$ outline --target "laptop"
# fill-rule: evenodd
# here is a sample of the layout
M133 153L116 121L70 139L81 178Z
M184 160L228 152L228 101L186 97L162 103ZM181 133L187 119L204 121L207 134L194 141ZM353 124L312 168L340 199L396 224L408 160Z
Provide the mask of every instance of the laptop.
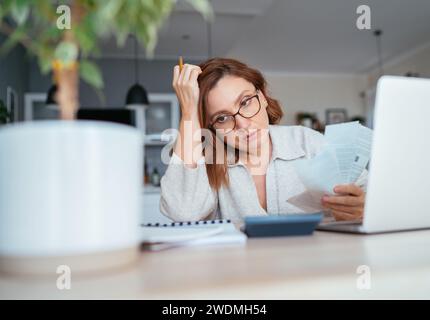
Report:
M318 226L318 230L359 233L368 234L430 228L430 79L411 78L390 76L382 76L378 82L376 94L372 149L363 222L334 222Z

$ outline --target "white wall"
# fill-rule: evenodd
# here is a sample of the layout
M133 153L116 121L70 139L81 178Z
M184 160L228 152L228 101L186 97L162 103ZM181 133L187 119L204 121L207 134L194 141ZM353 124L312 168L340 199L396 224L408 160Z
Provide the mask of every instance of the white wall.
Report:
M263 72L269 85L269 89L273 97L280 101L285 113L282 123L290 125L295 123L295 116L297 112L305 112L316 113L320 121L325 122L325 110L329 108L346 108L349 118L355 116L367 116L366 111L366 101L361 97L361 93L373 88L378 75L378 70L375 69L363 74L299 74L289 73ZM394 58L384 63L384 74L389 75L398 75L403 76L408 72L419 73L421 77L430 78L430 42Z
M360 92L364 91L366 87L366 77L362 75L332 74L293 74L271 73L264 73L272 96L280 101L285 113L282 123L290 125L295 123L295 117L297 112L305 112L316 113L320 121L325 122L325 110L329 108L345 108L349 118L355 116L364 116L364 100L360 96Z
M403 54L384 63L383 70L385 75L395 75L404 76L408 72L420 73L420 77L430 78L430 43L427 43L421 46ZM368 79L368 87L370 88L374 86L375 82L379 74L376 69L369 72Z

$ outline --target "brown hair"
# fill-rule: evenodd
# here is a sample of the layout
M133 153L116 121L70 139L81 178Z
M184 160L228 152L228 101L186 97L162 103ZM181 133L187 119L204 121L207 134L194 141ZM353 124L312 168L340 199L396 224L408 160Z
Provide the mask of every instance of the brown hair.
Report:
M221 78L227 75L237 76L246 80L254 85L256 89L262 92L266 99L268 104L267 108L267 112L269 120L269 124L278 124L283 115L282 110L278 101L268 96L267 87L267 83L260 71L256 70L237 60L226 58L212 58L199 65L202 71L198 78L200 92L199 103L199 119L201 127L207 129L209 125L207 117L207 100L210 89L213 89ZM224 163L220 164L214 163L206 163L206 169L210 186L216 191L223 185L228 187L229 183L227 171L227 146L224 147ZM216 156L216 136L212 132L212 141L209 142L212 153Z

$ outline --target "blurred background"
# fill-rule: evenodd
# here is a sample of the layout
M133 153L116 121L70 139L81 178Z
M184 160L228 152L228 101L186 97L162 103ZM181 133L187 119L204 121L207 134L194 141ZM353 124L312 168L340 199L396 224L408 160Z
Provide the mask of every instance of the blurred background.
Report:
M372 119L376 82L381 75L396 75L418 77L430 77L430 0L373 0L369 1L351 0L211 0L216 18L212 23L208 22L187 3L179 0L170 18L160 31L158 43L152 59L148 59L143 48L136 44L135 38L130 34L123 47L118 47L114 39L103 40L101 54L91 59L100 67L105 84L101 95L84 82L80 81L79 100L81 110L90 109L86 116L91 117L91 109L131 109L137 104L133 97L128 96L133 85L137 82L147 95L146 122L143 127L147 135L145 141L145 184L154 185L153 189L147 187L145 192L154 193L154 206L158 206L158 183L166 168L159 156L165 143L159 136L165 128L176 128L180 117L178 105L171 86L173 65L177 64L179 54L183 56L185 63L197 64L211 57L219 56L239 59L262 71L268 82L271 95L280 101L285 113L282 124L290 125L299 124L323 131L326 124L357 120L372 128ZM58 118L58 111L48 94L53 85L52 74L42 75L35 59L30 57L21 45L0 58L0 98L13 112L11 121L28 121ZM371 9L371 29L359 30L356 23L360 15L356 9L363 4ZM6 35L0 35L0 44L6 40ZM420 115L411 114L409 121ZM105 117L115 117L114 113Z

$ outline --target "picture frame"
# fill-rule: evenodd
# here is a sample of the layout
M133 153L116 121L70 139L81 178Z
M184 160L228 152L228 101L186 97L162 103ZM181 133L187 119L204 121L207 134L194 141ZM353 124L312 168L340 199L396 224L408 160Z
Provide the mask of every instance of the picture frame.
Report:
M19 120L19 103L18 96L17 92L11 87L9 86L7 87L6 98L6 107L9 113L10 117L10 121L11 123L16 122Z
M300 112L296 114L296 125L305 126L303 127L313 128L313 126L315 122L317 117L316 114L312 113L302 112Z
M348 121L347 113L346 109L340 108L332 108L330 109L326 109L326 125L328 125L340 123Z

